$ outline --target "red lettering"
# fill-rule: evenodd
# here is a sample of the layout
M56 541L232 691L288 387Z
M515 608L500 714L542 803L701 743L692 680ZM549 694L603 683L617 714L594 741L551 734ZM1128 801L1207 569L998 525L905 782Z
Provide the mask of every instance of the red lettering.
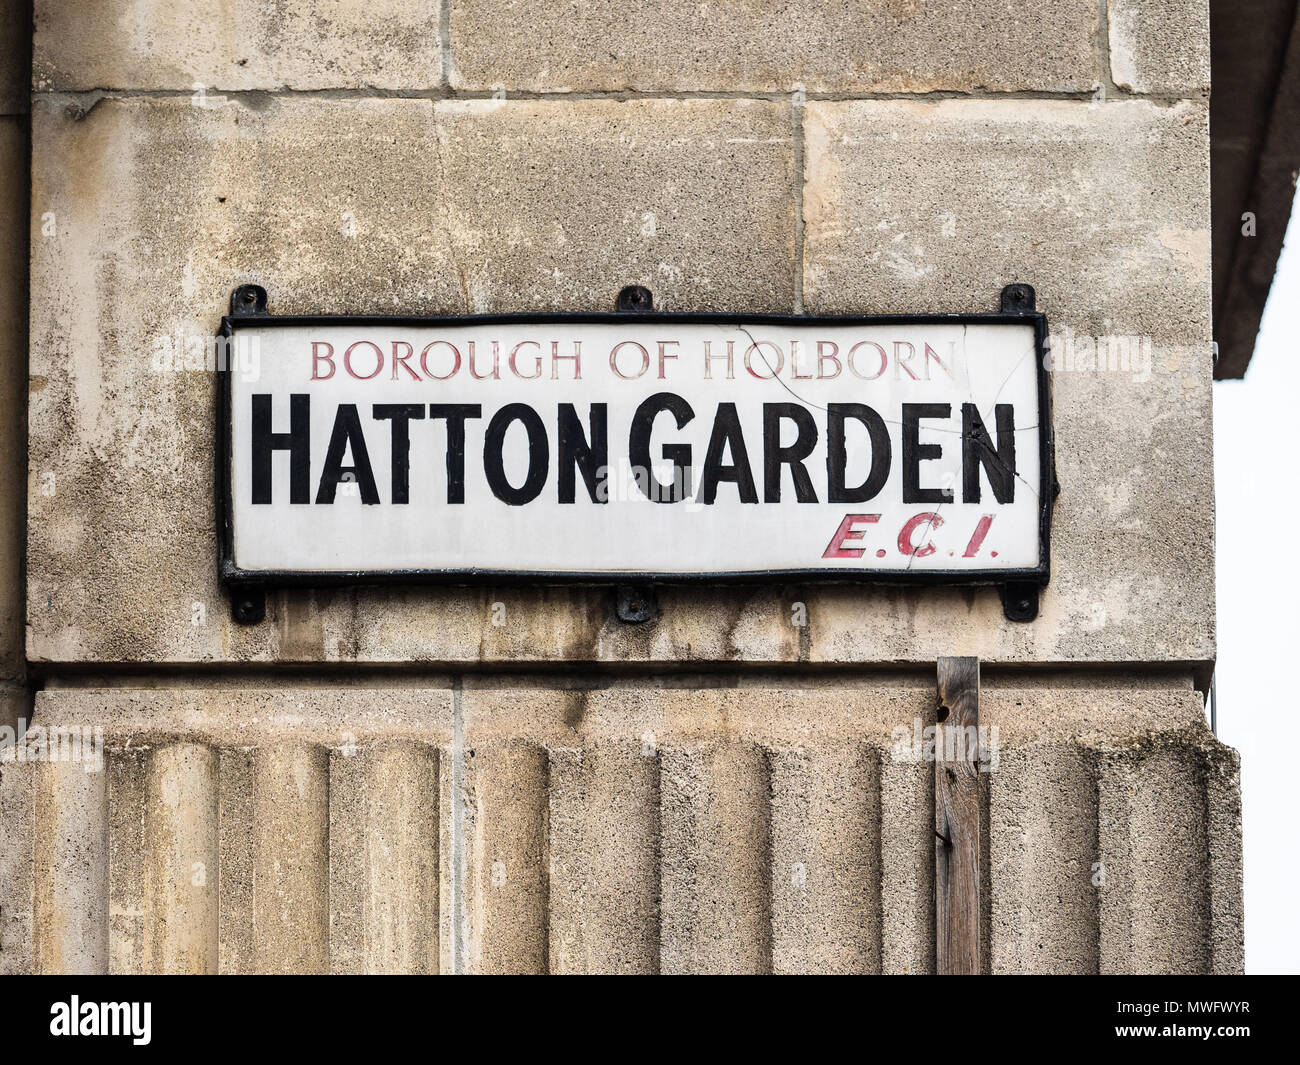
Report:
M817 341L817 379L833 379L839 376L843 369L838 357L838 346L835 342L825 341ZM834 373L826 374L824 368L827 361L832 362L835 368ZM824 347L830 347L830 354L823 353Z
M376 343L368 341L356 341L346 349L344 357L345 371L356 380L369 380L378 375L382 368L383 362L383 353ZM358 375L352 367L351 361L354 350L360 347L367 347L373 350L376 357L376 364L374 370L369 375Z
M962 557L967 558L972 558L976 556L986 536L994 518L994 515L984 515L980 519Z
M744 364L749 373L754 377L761 380L770 380L776 378L782 370L785 356L779 346L771 342L758 341L752 344L744 355ZM752 354L757 351L761 357L764 343L776 352L776 363L774 368L764 359L764 363L772 372L765 376L754 370L751 359Z
M658 342L658 379L663 380L665 376L665 359L678 359L677 353L670 354L666 353L666 345L680 346L680 341L661 341Z
M915 357L915 348L910 342L900 341L895 341L893 345L895 362L895 380L901 380L901 371L905 371L912 380L918 380L916 375L907 364ZM901 353L902 347L908 350L905 358Z
M650 357L648 351L638 343L633 341L624 341L615 345L610 354L610 366L612 371L623 380L628 380L639 378L648 370L650 363ZM626 375L618 368L617 359L618 353L625 347L634 348L640 352L642 363L640 370L632 375Z
M514 346L508 360L508 364L512 373L521 380L530 380L540 378L542 366L541 345L534 341L522 341ZM517 364L517 358L521 350L530 345L537 349L534 373L530 375L520 373Z
M468 351L469 373L476 380L481 380L489 378L496 380L500 379L499 364L499 341L494 340L491 345L492 355L492 367L490 373L480 374L476 371L475 350L475 343L472 339L468 344Z
M704 349L705 371L704 377L707 381L711 379L712 362L716 359L721 360L724 356L712 354L711 347L712 341L704 340ZM726 361L727 369L726 380L734 380L734 352L735 342L728 340L726 344Z
M924 347L924 371L926 380L930 380L930 359L939 365L943 371L951 376L951 372L936 351L932 348L930 344L926 343ZM950 351L955 359L955 342L950 344Z
M407 364L407 360L413 356L413 347L409 342L401 341L392 341L392 350L393 363L392 372L392 380L397 380L399 364L409 374L411 378L417 381L421 380L420 375ZM405 354L399 354L399 349L405 349Z
M318 341L311 344L312 354L312 380L329 380L334 374L336 369L333 359L333 349L331 343ZM329 372L323 376L318 373L319 365L322 361L329 365ZM325 348L325 354L318 353L318 348Z
M573 344L574 351L573 355L559 355L559 341L551 341L551 357L552 361L551 372L551 380L559 379L558 362L563 361L572 361L574 365L574 373L573 380L581 380L581 341L575 340Z
M454 376L459 371L461 364L461 354L453 343L446 341L433 341L424 348L420 356L420 366L427 377L436 380L447 380ZM449 348L453 356L452 367L448 374L440 376L430 371L427 364L427 359L431 351L439 345L444 345Z
M846 543L861 541L864 537L867 529L858 527L858 523L874 524L880 521L881 514L846 514L823 554L822 558L861 558L866 548L845 547Z
M855 345L847 354L847 361L851 372L862 380L876 380L884 373L887 365L887 355L882 346L877 343L869 341L862 341ZM875 374L868 376L863 374L857 369L854 358L858 350L864 347L874 348L879 353L880 365Z
M803 374L799 373L799 365L801 350L799 340L794 339L790 341L791 353L791 359L792 377L796 380L805 380L812 379L813 374Z
M929 542L918 548L913 541L913 536L918 527L928 523L932 530L944 525L944 520L940 515L930 512L925 512L916 515L907 521L900 532L897 543L898 549L903 555L921 558L934 554L936 550L936 546Z

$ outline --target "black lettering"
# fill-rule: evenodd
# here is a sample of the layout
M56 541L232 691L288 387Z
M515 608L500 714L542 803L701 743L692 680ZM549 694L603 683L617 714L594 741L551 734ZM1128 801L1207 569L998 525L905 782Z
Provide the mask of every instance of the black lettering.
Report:
M816 493L804 463L816 446L818 435L813 416L804 406L788 403L763 405L764 431L764 502L769 503L780 503L782 482L781 466L789 465L794 484L796 501L800 503L817 503ZM787 446L780 446L781 422L788 419L795 422L797 429L796 441Z
M663 457L674 465L674 482L670 487L654 479L649 449L654 422L659 413L667 411L673 415L677 430L681 429L694 418L694 411L686 400L674 393L658 393L648 398L639 405L633 417L629 437L629 457L634 470L642 472L636 478L638 484L649 499L657 503L674 503L689 497L691 489L690 483L692 452L689 444L664 444L661 450Z
M919 503L944 503L953 501L953 492L946 488L922 488L919 484L919 462L939 459L942 454L942 446L937 444L920 444L919 439L919 424L922 419L948 418L951 414L951 406L947 404L902 404L902 464L903 500L904 504Z
M430 420L447 419L447 446L446 459L447 481L447 504L464 504L465 466L465 423L467 419L477 419L482 417L481 404L429 404L429 416Z
M271 432L271 394L253 394L252 399L251 422L252 504L272 504L272 455L275 450L289 450L290 482L290 504L306 504L310 503L310 396L306 394L290 394L290 430L286 433Z
M997 503L1009 504L1014 501L1016 474L1014 413L1012 404L997 404L995 408L995 420L997 432L997 445L994 449L987 430L974 404L962 403L963 436L963 502L978 504L981 500L980 467L983 467Z
M373 417L378 420L391 420L391 469L392 503L397 504L409 504L409 483L410 449L409 424L410 419L422 420L425 416L424 404L377 404L372 407Z
M758 499L735 403L720 403L713 426L701 478L701 501L705 504L714 504L716 497L718 483L726 481L737 483L740 502L757 504ZM729 448L732 460L730 464L722 464L723 448Z
M856 403L828 404L827 440L828 503L860 503L875 497L884 487L888 480L892 462L892 444L886 423L872 407ZM866 480L859 486L851 488L845 486L847 459L846 434L845 424L847 419L856 420L867 428L870 440L871 464Z
M316 504L334 504L337 486L350 473L355 478L363 504L372 505L380 502L356 405L352 404L339 404L316 497ZM342 466L344 454L350 448L353 466Z
M484 453L484 468L490 488L497 498L513 506L526 504L539 496L547 478L549 462L549 444L542 418L529 406L520 402L503 406L490 420L485 436ZM513 421L520 421L528 434L528 471L524 482L518 489L511 485L504 471L503 445L507 430Z
M590 437L585 432L573 404L560 404L558 410L558 499L561 504L575 503L576 489L575 471L580 469L585 487L592 502L606 503L609 495L599 490L599 471L603 468L608 472L607 403L591 404L590 416Z

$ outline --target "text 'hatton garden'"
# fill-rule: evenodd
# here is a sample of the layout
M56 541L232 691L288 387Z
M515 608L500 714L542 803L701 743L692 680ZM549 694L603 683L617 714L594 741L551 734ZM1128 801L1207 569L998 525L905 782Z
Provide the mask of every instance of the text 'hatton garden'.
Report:
M990 425L974 402L903 402L888 410L863 402L804 403L798 397L799 382L927 381L949 373L952 356L927 343L863 341L844 347L834 341L701 341L696 380L784 382L784 399L756 404L755 429L746 432L738 402L722 400L702 410L671 388L675 369L690 355L679 340L621 340L599 357L599 368L614 382L654 382L655 389L635 404L626 425L612 424L609 402L556 402L546 409L535 403L334 402L328 439L312 440L312 393L290 392L286 410L276 412L273 394L253 391L251 401L251 503L264 506L275 502L272 457L278 450L289 453L287 494L291 504L334 504L340 484L354 484L362 504L409 504L412 495L411 438L421 422L445 425L445 504L464 505L466 456L477 451L491 493L506 505L526 505L551 487L559 504L608 503L611 447L617 447L646 498L657 503L695 502L712 506L726 490L742 503L864 503L880 493L898 463L903 504L952 503L955 486L926 483L922 464L943 458L945 446L960 448L962 502L979 503L984 497L981 473L997 503L1013 503L1016 489L1016 416L1012 403L994 403ZM524 340L509 344L435 340L419 347L411 342L355 340L342 347L321 339L310 341L310 382L345 379L358 385L381 380L438 386L460 378L484 383L485 397L493 382L583 381L593 362L580 341ZM525 434L528 456L522 478L508 476L505 443L512 428ZM707 444L698 463L693 445L673 438L697 419L708 420ZM379 432L388 434L389 470L375 471L369 441ZM847 477L851 449L866 452L865 470L856 477ZM312 478L312 456L322 444L325 457L318 477ZM808 459L824 443L825 463L810 470ZM921 440L926 428L941 431L951 442ZM433 477L417 474L413 483L431 492ZM472 426L481 426L477 447L468 448Z

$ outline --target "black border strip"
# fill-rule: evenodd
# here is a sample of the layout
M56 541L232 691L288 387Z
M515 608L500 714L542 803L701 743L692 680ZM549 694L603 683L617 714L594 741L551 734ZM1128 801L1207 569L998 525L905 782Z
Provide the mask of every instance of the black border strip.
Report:
M403 327L574 324L683 324L793 326L865 326L1030 324L1034 327L1038 381L1040 465L1039 567L1018 569L879 572L840 568L694 573L634 572L630 571L568 572L469 569L344 571L240 570L233 563L231 365L219 370L216 464L219 579L225 586L247 588L412 584L471 585L518 582L548 584L609 586L632 583L685 585L787 583L852 584L887 586L982 586L1027 583L1045 586L1050 578L1050 520L1056 489L1050 375L1046 362L1046 315L1033 311L1003 313L830 316L743 314L591 312L449 316L371 315L274 315L266 313L263 294L252 311L223 316L219 336L230 339L242 327L264 328L314 326ZM246 286L232 294L232 310L239 294L250 291Z

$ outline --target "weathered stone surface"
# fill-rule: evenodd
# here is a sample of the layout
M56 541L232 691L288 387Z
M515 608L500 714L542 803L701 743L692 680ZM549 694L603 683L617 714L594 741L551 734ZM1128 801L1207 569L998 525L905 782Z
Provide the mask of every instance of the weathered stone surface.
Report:
M27 773L21 776L8 765L0 764L0 848L0 975L11 975L35 971L32 893L36 871L33 859L34 821L32 805L34 789ZM0 691L0 728L14 729L18 720L29 716L27 707L12 693Z
M1209 228L1206 112L1200 102L1163 106L1141 101L1106 104L1016 101L810 103L807 115L805 304L817 312L994 311L1004 284L1032 283L1055 336L1054 407L1057 470L1061 488L1053 519L1052 576L1039 619L1030 626L1007 626L994 592L880 593L865 603L853 589L832 590L811 596L812 656L819 660L959 653L995 660L1010 657L1209 660L1214 652ZM1087 341L1102 349L1101 371L1089 362ZM1126 357L1107 362L1111 342L1123 346Z
M184 367L185 344L213 335L233 285L262 280L282 305L339 309L346 303L375 311L402 302L426 311L447 304L453 292L446 247L405 238L437 213L432 104L422 101L359 103L340 112L303 102L271 101L264 112L233 104L207 111L177 100L99 103L85 113L48 98L37 105L33 201L33 337L30 421L29 603L33 605L30 651L37 658L96 653L81 638L93 628L117 628L118 657L163 658L183 647L202 658L222 656L223 611L213 585L212 439L214 374ZM76 603L88 625L80 634L53 620Z
M108 971L109 953L108 875L109 826L106 773L89 771L75 762L49 761L7 766L0 784L20 787L27 782L31 790L31 858L21 854L17 861L30 860L32 898L6 900L15 911L31 913L33 971L40 973L96 974ZM25 835L21 826L15 838L21 842Z
M218 758L215 751L203 745L184 742L157 747L144 761L145 775L138 808L127 803L125 808L140 817L142 848L134 853L113 853L112 870L143 863L143 959L142 972L212 974L218 971L219 908L218 797ZM110 823L123 812L110 794ZM307 900L294 900L296 906Z
M1201 758L1187 758L1187 752L1135 740L1100 753L1097 776L1099 857L1105 871L1100 893L1100 966L1103 973L1165 973L1213 971L1212 945L1218 937L1211 927L1216 890L1208 882L1217 862L1206 860L1210 853L1206 785ZM1182 890L1169 891L1160 885L1174 874Z
M292 0L271 5L255 0L239 0L218 4L189 0L159 4L150 0L36 0L33 82L37 91L109 88L194 90L201 86L211 90L229 89L430 88L439 85L441 64L437 0L372 0L364 4L325 0Z
M452 0L450 7L451 81L456 88L549 91L640 90L789 91L801 83L806 90L835 92L965 90L1087 91L1098 78L1094 51L1099 7L1091 0L1075 0L1031 7L1001 8L995 14L977 0L932 5L921 0L869 0L865 3L790 5L768 0L706 4L677 0L630 9L608 4L575 5L557 0Z
M430 752L451 743L451 696L443 689L348 691L320 688L234 691L50 691L36 709L45 728L102 730L102 760L2 761L0 781L0 971L119 972L436 971L438 967L437 862L438 784L430 778Z
M558 691L472 680L462 695L470 814L465 833L496 867L498 883L470 893L480 908L474 927L497 951L479 963L484 969L543 968L544 958L553 971L769 972L776 971L880 971L883 934L890 957L904 956L911 929L892 922L882 934L880 900L884 882L901 909L924 909L934 886L924 867L931 851L930 822L910 803L882 810L877 768L888 753L891 728L931 713L932 696L923 690L719 688L707 684L686 691L628 683L597 690ZM526 935L509 892L512 876L550 899L552 922L549 942ZM493 831L493 813L507 796L551 815L529 817L530 831L509 837ZM521 773L523 752L545 772ZM541 852L552 856L547 868L535 862Z
M258 972L321 973L329 972L328 930L330 925L328 864L329 858L329 753L324 747L285 740L258 748L252 761L255 780L252 827L253 921L256 965Z
M666 309L790 310L793 294L794 193L789 118L780 105L733 101L444 104L421 101L276 100L200 110L181 100L104 100L83 113L66 101L44 98L38 106L33 216L52 225L32 236L34 286L29 549L30 654L36 659L170 660L355 658L587 657L608 617L601 593L516 591L501 594L511 612L504 628L491 625L491 597L472 591L306 593L272 605L272 623L251 629L234 626L216 582L212 476L213 374L182 367L186 344L214 334L233 286L254 280L267 286L274 312L448 312L608 308L624 283L646 282ZM721 598L720 614L707 608L673 622L670 642L724 643L744 600ZM797 645L792 635L760 635L756 646Z
M0 728L16 729L18 721L31 719L33 694L30 689L19 685L0 685Z
M911 681L787 689L716 674L692 682L629 680L577 691L522 678L465 677L460 690L321 687L213 690L45 689L36 711L49 724L104 727L106 766L94 772L75 762L5 764L0 780L0 930L5 971L429 971L459 963L461 971L788 971L923 972L933 970L933 763L910 744L934 719L934 689ZM988 951L993 972L1238 971L1241 966L1239 781L1235 757L1207 733L1200 695L1185 687L1060 687L984 684L980 710L988 792ZM447 897L458 897L462 919L448 922Z
M455 244L465 311L610 309L620 287L637 282L651 287L659 310L790 310L794 292L794 150L788 109L781 105L745 100L650 100L642 101L473 101L439 103L437 113L446 194L443 203Z
M1207 820L1205 828L1209 854L1207 877L1209 896L1209 970L1216 974L1240 973L1244 967L1244 907L1243 892L1241 763L1239 755L1234 749L1221 745L1213 745L1203 750L1203 766Z
M27 392L27 257L25 253L27 221L27 140L23 118L0 116L0 411L21 412L26 408ZM25 418L11 415L0 421L0 453L7 457L0 465L0 683L21 677L24 654L24 630L23 559L25 539L24 499L26 491L26 469L21 459L27 448Z
M1005 753L996 773L989 774L990 817L1000 831L990 831L991 939L989 950L992 970L1066 974L1099 971L1096 912L1099 905L1094 863L1100 862L1094 753L1074 743L1040 743Z
M572 745L551 747L549 757L550 932L547 954L552 973L656 973L660 968L659 913L660 775L652 737L619 737L597 747L581 745L575 736ZM566 703L571 718L581 703L582 695L571 694Z
M1032 101L866 101L808 104L805 209L808 243L805 279L809 311L885 310L922 305L937 312L994 310L1002 284L1029 281L1056 326L1073 325L1076 331L1140 332L1168 343L1199 341L1208 336L1209 307L1208 166L1207 113L1203 103Z
M1140 93L1199 94L1208 92L1210 85L1210 45L1209 0L1109 0L1107 8L1111 77L1118 86Z
M29 0L0 0L0 116L25 114L28 106L28 86L31 22ZM7 176L16 173L6 165L1 173Z
M0 116L23 111L29 72L36 85L31 220L31 378L25 373L26 163L21 120L0 117L0 327L0 408L30 407L29 522L21 521L22 462L0 467L0 721L104 728L105 762L0 762L0 972L933 971L933 763L900 756L897 742L934 721L933 658L967 652L987 662L980 721L997 732L998 766L987 776L986 957L994 972L1239 972L1242 966L1240 779L1236 755L1210 738L1184 668L1213 659L1207 136L1202 96L1208 83L1206 0L1073 0L994 10L979 1L874 0L793 8L765 0L614 6L514 0L36 1L35 70L27 71L22 17L0 21ZM213 374L185 360L187 344L211 336L236 284L265 284L273 311L442 313L607 309L623 284L646 283L663 310L792 311L801 289L808 312L991 310L1006 282L1031 282L1061 339L1138 337L1151 372L1085 370L1072 346L1055 376L1058 476L1052 582L1034 625L1006 623L996 592L813 587L661 588L651 622L618 623L612 590L525 587L272 592L264 625L235 626L215 577ZM798 94L1022 94L999 99L807 103ZM24 613L28 653L47 675L34 709L20 686ZM1086 94L1109 76L1128 100L1092 105L1042 97ZM720 95L717 99L583 99L581 93ZM157 690L85 685L122 683L121 664ZM506 100L442 100L450 88ZM16 601L24 533L29 584Z
M438 973L440 965L439 864L440 813L446 808L440 801L440 760L438 746L388 739L356 750L347 745L330 751L329 782L329 945L332 971L364 973Z
M272 595L267 624L234 626L214 577L211 374L154 368L160 355L211 333L235 283L266 283L274 311L474 311L604 307L624 282L648 283L666 309L789 310L793 299L793 151L785 106L732 100L504 102L278 100L200 110L181 100L104 100L87 111L50 96L37 108L33 331L28 651L36 660L458 662L488 660L915 662L965 652L993 661L1204 661L1213 657L1205 126L1200 104L991 102L809 104L806 117L806 305L810 311L988 310L1009 280L1032 281L1055 329L1068 337L1136 337L1153 358L1150 374L1061 370L1055 380L1058 469L1063 491L1055 509L1054 578L1034 625L1006 623L995 591L887 591L851 588L663 589L658 618L638 627L617 622L609 591L531 588L300 592ZM794 625L796 602L807 605L808 626ZM1149 173L1162 173L1160 196L1151 195Z

